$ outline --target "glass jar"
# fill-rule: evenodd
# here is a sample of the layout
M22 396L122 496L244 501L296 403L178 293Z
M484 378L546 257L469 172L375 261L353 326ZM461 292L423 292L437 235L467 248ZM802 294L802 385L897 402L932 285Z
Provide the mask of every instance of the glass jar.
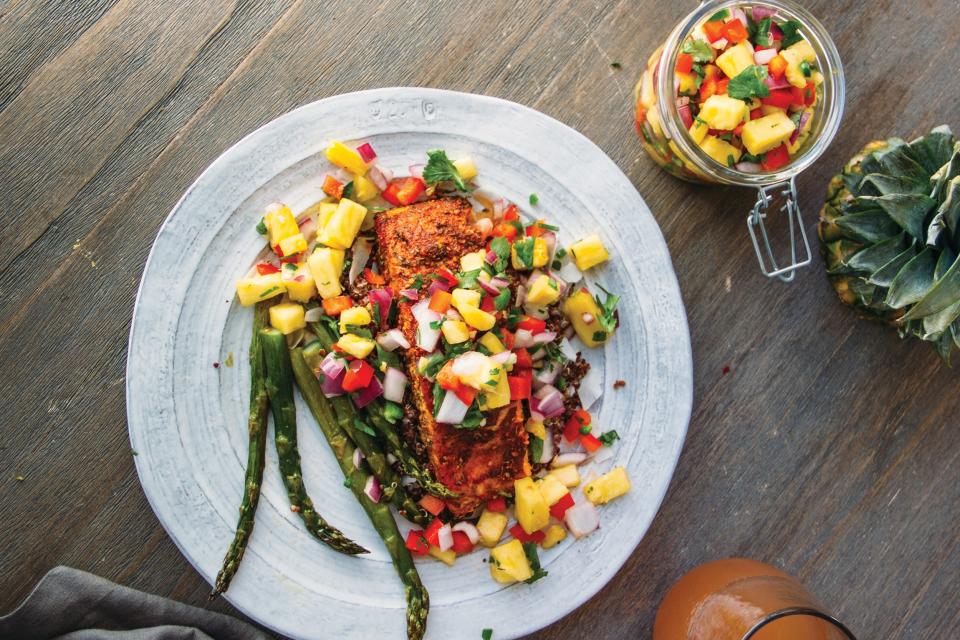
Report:
M797 203L795 177L819 158L833 140L842 119L845 97L845 83L839 53L824 26L808 11L790 0L708 0L683 19L670 34L665 43L652 54L635 90L637 130L645 149L654 161L672 175L696 183L735 185L756 188L759 197L747 219L749 232L764 275L791 281L797 269L810 263L810 247ZM813 49L823 81L817 91L809 133L787 165L771 171L750 172L720 163L708 155L693 138L682 120L678 103L678 80L675 70L683 42L702 23L719 11L762 6L774 11L777 21L794 20L800 24L799 32ZM776 260L764 221L774 199L783 199L781 209L789 218L790 260L781 264Z

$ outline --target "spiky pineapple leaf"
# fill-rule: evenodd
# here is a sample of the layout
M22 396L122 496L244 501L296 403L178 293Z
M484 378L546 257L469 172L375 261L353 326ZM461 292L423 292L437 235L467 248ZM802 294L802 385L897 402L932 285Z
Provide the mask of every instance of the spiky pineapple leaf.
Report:
M850 238L868 245L878 242L897 234L901 229L880 207L843 215L833 222L846 232Z
M887 305L895 309L900 309L908 305L918 303L932 289L937 258L935 253L930 247L926 247L907 263L894 279L890 286L886 301Z
M869 203L874 203L878 206L894 221L909 234L921 242L925 241L925 233L928 216L936 205L935 201L927 195L915 194L892 194L881 196L861 196L858 200L863 202L867 207Z
M910 320L934 314L949 307L960 299L960 260L955 259L950 267L938 281L934 284L923 298L904 315L905 320Z
M880 196L899 193L918 194L927 195L930 189L928 180L919 181L904 177L896 177L883 174L871 174L864 177L859 188L867 195Z
M875 154L876 159L881 169L877 171L867 171L865 163L864 168L864 173L880 173L899 176L918 181L929 180L930 174L915 160L911 156L909 146L903 144Z
M870 282L881 287L890 287L895 277L902 269L918 252L915 244L911 244L909 247L889 262L872 273L869 278Z
M847 262L847 266L858 271L875 272L893 260L902 253L906 244L905 233L900 234L866 248L853 255Z
M944 125L932 130L930 134L917 139L908 144L908 149L911 157L926 170L928 175L933 174L949 161L956 141L954 136L948 126Z
M955 239L960 238L960 176L950 181L946 189L946 196L929 226L927 236L927 243L931 245L938 244L941 234L947 229Z

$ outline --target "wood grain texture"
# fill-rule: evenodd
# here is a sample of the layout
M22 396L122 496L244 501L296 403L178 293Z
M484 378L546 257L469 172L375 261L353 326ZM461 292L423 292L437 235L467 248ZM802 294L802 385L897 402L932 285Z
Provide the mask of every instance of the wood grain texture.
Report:
M0 356L5 377L0 415L0 611L12 608L48 568L64 563L182 601L234 613L227 604L206 604L207 589L153 517L137 482L126 435L123 382L127 331L136 287L152 238L175 202L206 165L249 131L304 102L347 91L393 85L433 86L494 95L532 106L576 128L599 144L633 181L664 229L687 305L694 347L695 407L686 447L671 490L653 527L623 570L592 602L534 637L648 638L657 602L681 573L708 559L738 554L773 562L798 575L863 638L950 638L960 622L960 454L958 376L923 345L901 342L893 331L858 320L837 302L817 260L792 286L766 281L758 272L743 221L753 195L742 189L692 187L661 173L643 154L632 128L632 87L645 59L688 9L687 4L636 0L486 1L470 11L451 2L134 2L23 0L0 6ZM812 0L806 5L828 23L846 65L848 96L845 124L827 154L797 181L810 229L829 176L870 137L917 135L942 122L960 128L960 108L950 74L960 56L960 4L946 0L921 0L905 11L893 1Z

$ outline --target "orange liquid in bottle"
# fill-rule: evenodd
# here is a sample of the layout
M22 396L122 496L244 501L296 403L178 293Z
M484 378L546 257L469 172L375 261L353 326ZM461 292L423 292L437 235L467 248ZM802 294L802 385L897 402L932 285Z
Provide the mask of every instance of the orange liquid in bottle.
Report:
M798 583L787 574L767 564L747 559L727 559L704 564L683 576L671 589L661 604L654 625L653 640L740 640L749 629L768 614L788 607L809 605L804 600L809 597ZM782 618L769 623L756 632L750 640L831 640L844 637L831 625L816 617L796 615Z

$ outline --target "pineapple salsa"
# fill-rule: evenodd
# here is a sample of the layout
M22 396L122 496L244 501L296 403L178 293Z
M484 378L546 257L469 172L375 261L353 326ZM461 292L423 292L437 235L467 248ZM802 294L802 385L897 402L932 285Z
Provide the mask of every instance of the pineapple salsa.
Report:
M370 143L352 147L333 141L325 157L339 169L321 180L326 198L298 217L282 203L269 206L256 230L267 238L271 252L236 283L241 305L277 298L269 310L269 323L293 344L301 343L326 398L348 397L359 411L375 408L408 441L417 439L416 429L402 428L416 413L411 388L423 384L436 423L469 430L482 428L493 411L519 401L522 413L519 431L528 443L524 474L506 491L481 501L471 513L454 517L449 503L417 482L403 460L390 456L395 471L403 477L403 487L429 515L420 527L406 530L406 547L413 556L432 556L449 565L479 545L490 549L490 574L498 582L534 581L545 575L537 556L537 547L552 548L571 534L580 539L600 526L597 507L629 492L630 482L622 466L600 475L588 470L581 478L582 465L608 460L618 432L599 429L588 410L600 396L600 384L574 344L598 348L611 339L619 326L618 296L600 288L601 296L588 290L582 274L609 260L609 253L596 233L563 247L558 240L558 228L539 218L525 223L516 204L483 193L472 185L478 169L470 158L449 159L443 150L428 151L426 165L411 165L403 178L378 163ZM466 198L473 210L472 226L486 246L460 256L458 271L441 267L398 290L388 282L377 245L376 216L392 208L452 197ZM375 503L388 494L373 473L364 493ZM401 307L411 310L415 333L403 331ZM330 349L311 348L323 332L336 338ZM406 442L425 465L424 442ZM413 353L419 354L414 363L404 361Z
M801 24L793 20L779 21L773 8L758 6L720 10L698 26L682 41L675 68L676 103L679 119L695 143L711 158L722 165L748 173L773 172L786 167L802 148L810 134L816 105L824 82L814 49L800 32ZM652 57L638 86L637 127L646 147L661 165L682 177L703 177L702 172L683 157L676 145L665 139L656 107L655 80L661 55L659 49Z

